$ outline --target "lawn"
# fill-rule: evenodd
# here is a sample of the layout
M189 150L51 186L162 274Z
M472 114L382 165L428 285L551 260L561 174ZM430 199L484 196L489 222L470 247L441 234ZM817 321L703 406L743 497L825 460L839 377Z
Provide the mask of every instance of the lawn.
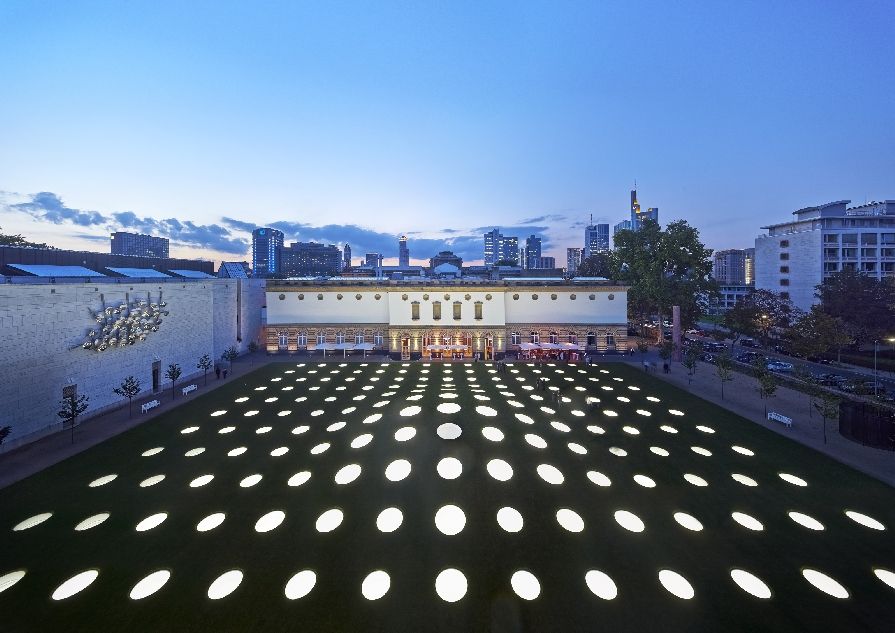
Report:
M592 367L512 364L501 374L490 364L271 364L0 492L0 631L714 631L891 631L895 620L895 490L621 363ZM561 394L539 388L542 377Z

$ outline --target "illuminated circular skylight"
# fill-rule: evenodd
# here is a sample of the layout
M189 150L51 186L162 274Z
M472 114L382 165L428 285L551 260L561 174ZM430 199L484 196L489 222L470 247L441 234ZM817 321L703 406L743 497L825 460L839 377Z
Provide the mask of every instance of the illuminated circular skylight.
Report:
M308 481L311 477L311 473L308 471L301 471L296 473L288 479L287 485L291 487L297 487L302 485Z
M609 452L616 456L622 457L627 456L627 451L619 447L614 446L609 448Z
M159 483L165 479L165 475L161 474L147 478L140 482L139 486L143 488L150 487Z
M454 479L458 477L462 474L462 463L457 459L453 457L447 457L440 460L437 465L437 471L440 476L445 479Z
M353 439L350 444L351 448L357 449L366 446L371 442L373 438L373 434L365 433L367 434L362 434Z
M460 570L449 568L440 572L436 578L435 585L436 592L440 598L447 602L455 602L463 598L467 591L467 580L465 576Z
M516 413L515 416L517 420L526 424L530 425L535 423L534 419L527 415L519 413Z
M52 515L51 511L46 513L43 513L33 516L22 521L12 528L13 531L22 531L36 526L48 520Z
M554 429L560 432L566 433L571 432L571 428L567 425L561 422L553 421L549 423Z
M388 533L393 532L399 528L403 521L403 513L397 508L393 507L389 507L378 514L376 522L377 527L381 532Z
M95 581L99 574L98 570L86 570L75 575L64 582L52 593L52 600L62 600L70 597L78 593L86 588Z
M584 522L580 515L572 510L566 508L562 508L556 512L556 518L558 523L565 529L571 532L577 533L583 531L584 527Z
M667 457L670 453L666 449L659 447L655 446L651 446L650 451L655 454L663 457Z
M557 468L549 464L539 464L536 469L539 476L548 483L555 485L561 485L564 481L564 476Z
M762 523L753 517L747 514L739 512L733 512L731 516L737 523L746 528L755 531L761 531L764 529Z
M636 428L631 426L623 426L622 429L625 433L627 433L631 435L639 435L640 431Z
M225 513L214 513L202 519L196 526L196 530L200 532L204 532L212 530L222 524L225 519Z
M274 457L279 457L286 454L290 449L287 447L283 446L275 449L270 452L270 455Z
M588 471L587 476L590 481L595 484L601 487L607 487L611 486L611 482L610 478L603 474L597 471Z
M258 428L255 432L257 434L265 434L271 431L273 427L269 426L263 426Z
M388 591L390 587L390 577L385 571L377 570L372 572L364 578L361 589L362 595L367 599L372 601L382 598Z
M378 421L382 418L382 413L376 413L366 417L362 422L364 424L370 424L374 423Z
M259 483L262 479L262 475L257 473L251 475L244 478L240 481L239 486L245 488L251 487Z
M227 434L232 432L236 430L236 426L228 426L222 428L217 432L220 434Z
M666 433L676 434L678 433L677 429L668 425L663 425L659 428L663 431L668 432Z
M836 598L845 599L849 597L848 591L838 582L829 576L817 570L809 568L802 569L802 574L808 582L821 591Z
M645 528L643 521L636 515L628 511L622 510L614 512L614 518L619 525L628 530L634 532L643 532Z
M335 432L340 430L346 426L346 422L340 421L329 425L325 428L327 432Z
M447 414L453 414L459 412L461 409L460 405L452 402L446 403L439 403L436 408L440 413Z
M805 480L793 475L786 473L782 472L778 474L780 478L789 483L800 487L804 487L808 485Z
M325 442L316 445L310 450L310 454L315 455L321 454L330 448L330 443Z
M497 411L489 406L480 405L475 407L476 412L484 416L489 417L493 417L497 415Z
M462 531L465 526L466 520L465 514L462 509L455 505L448 504L439 508L434 517L435 524L439 531L446 535L451 536L455 535Z
M316 573L310 570L302 570L290 578L285 587L284 592L287 599L294 600L302 598L310 593L313 589L316 583Z
M242 581L243 577L243 572L238 570L231 570L224 573L214 580L207 591L207 595L209 599L216 600L221 599L229 595L238 588Z
M617 597L618 592L617 587L612 578L603 572L598 570L589 570L585 575L585 582L588 587L596 596L605 600L611 600Z
M244 446L240 446L229 451L227 454L230 457L235 457L244 454L248 449Z
M161 589L167 583L172 573L168 570L160 570L150 574L138 582L131 590L129 597L134 600L140 600L152 595Z
M673 514L675 521L683 527L692 531L703 531L703 526L699 520L688 514L681 512L677 512Z
M521 598L525 600L534 600L540 595L540 584L537 578L531 572L524 570L514 572L511 578L511 586L514 592Z
M325 533L333 531L342 523L344 516L342 511L334 508L326 511L320 515L317 520L315 526L318 532Z
M278 527L285 520L285 514L283 511L277 510L268 513L259 518L254 527L255 531L261 533L268 532Z
M413 438L416 434L416 429L413 427L402 427L395 432L394 437L396 441L403 442L407 441Z
M704 487L708 486L708 482L704 479L696 475L689 473L684 474L684 479L689 483L695 486L700 487Z
M654 488L656 485L655 481L651 478L647 476L641 474L637 474L633 476L633 480L639 485L643 487L650 488Z
M118 475L116 474L111 474L99 478L94 480L87 485L90 487L99 487L107 484L116 479Z
M508 532L515 533L521 531L523 527L523 517L517 510L511 507L504 507L497 511L497 522L501 528Z
M199 430L199 426L191 426L185 428L181 430L181 434L190 434L195 432Z
M144 519L137 524L136 531L141 532L150 530L156 527L166 520L168 514L163 512L154 514Z
M482 429L482 435L487 439L494 442L499 442L503 440L505 436L503 432L499 429L491 426L487 426Z
M668 569L663 569L658 573L659 580L663 587L673 595L679 598L688 600L693 598L695 594L693 588L685 578L676 572Z
M405 459L399 459L391 462L386 468L385 475L388 480L395 482L405 479L411 473L411 465L409 461Z
M710 451L702 447L697 446L693 446L692 445L691 450L696 453L703 456L711 456L712 454Z
M885 530L885 526L877 520L864 514L849 510L845 511L845 515L852 520L866 527L876 530Z
M214 475L210 474L204 474L194 479L190 482L189 486L195 488L205 486L213 480Z
M146 457L152 456L157 454L163 451L165 447L157 447L148 450L142 453L141 456Z
M792 511L787 514L792 520L802 526L815 531L820 531L824 530L824 525L812 517L799 512Z
M83 520L74 527L75 531L82 531L90 529L99 525L109 518L110 514L106 512L103 513L95 514Z
M295 435L299 435L304 433L310 430L310 427L306 425L301 425L292 429L291 433Z
M487 463L486 468L489 474L496 480L504 482L509 480L513 475L513 469L506 461L499 459L492 459Z
M753 479L745 475L737 473L733 473L731 476L734 480L746 486L753 487L758 486L758 483Z
M754 452L749 449L739 446L735 445L731 447L733 451L746 456L754 456Z
M343 485L353 482L360 476L362 469L360 465L356 464L350 464L341 468L335 475L334 480L336 484Z
M880 568L874 568L873 571L876 577L891 588L895 589L895 572ZM3 591L3 578L0 578L0 591Z
M461 427L452 423L445 423L438 426L436 431L439 437L450 440L459 438L462 433Z
M0 575L0 593L10 588L23 578L26 574L26 570L16 570L5 574Z
M733 569L730 573L732 579L741 589L754 596L761 599L769 599L772 593L768 585L756 576L742 569Z

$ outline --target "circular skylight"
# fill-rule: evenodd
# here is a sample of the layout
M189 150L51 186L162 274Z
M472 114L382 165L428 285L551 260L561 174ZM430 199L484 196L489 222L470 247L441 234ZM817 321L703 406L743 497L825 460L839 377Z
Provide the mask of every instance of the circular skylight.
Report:
M17 570L1 575L0 577L0 593L10 588L23 578L26 574L26 570Z
M821 591L836 598L845 599L849 597L848 591L838 582L829 576L817 570L809 568L802 569L802 574L808 582Z
M148 450L142 453L141 456L146 457L152 456L157 454L163 451L165 447L157 447Z
M845 515L852 520L866 527L876 530L885 530L885 526L880 522L873 518L861 513L849 510L845 511Z
M189 486L195 488L205 486L213 480L214 476L215 475L209 474L199 476L190 482Z
M673 515L676 522L686 529L693 531L703 531L703 526L699 520L688 514L681 512L677 512Z
M439 403L436 408L440 413L447 414L453 414L459 412L461 409L460 405L452 402L446 403Z
M561 485L564 481L564 476L557 468L549 464L539 464L536 469L539 476L548 483L555 485Z
M51 511L46 513L43 513L33 516L22 521L12 528L15 531L22 531L36 526L48 520L52 515Z
M487 439L494 442L499 442L503 440L505 436L501 430L491 426L487 426L482 429L482 435Z
M708 486L708 482L704 479L696 475L689 473L684 474L684 479L689 483L695 486L700 487L704 487Z
M504 482L509 480L513 475L513 469L506 461L499 459L492 459L487 463L486 468L489 474L496 480Z
M103 513L95 514L83 520L74 527L75 531L84 531L90 529L99 525L109 518L110 514L106 512Z
M455 535L462 531L465 526L466 520L465 514L462 509L455 505L450 504L441 507L436 513L434 518L436 526L440 532L446 535L451 536Z
M342 523L344 515L342 511L338 509L331 509L326 511L318 517L315 525L318 532L325 533L333 531Z
M307 482L311 477L311 473L308 471L300 471L292 476L288 481L287 485L291 487L295 487L300 486Z
M385 533L393 532L399 528L403 521L403 514L398 508L390 507L379 513L376 522L377 528L381 531Z
M733 569L730 573L731 577L738 586L749 594L761 599L769 599L772 593L769 587L761 579L747 571L740 569Z
M143 488L150 487L159 483L165 479L165 475L159 474L148 478L140 482L139 486Z
M363 447L367 445L371 442L373 438L372 434L367 433L358 436L351 441L350 446L355 449Z
M95 581L99 574L98 570L86 570L75 575L64 582L52 593L52 600L63 600L72 596L78 593L86 588Z
M168 514L163 512L154 514L144 519L137 524L136 531L141 532L150 530L156 527L166 520Z
M689 582L682 576L676 572L668 569L664 569L659 572L659 580L663 587L672 594L679 598L688 600L693 598L695 593Z
M645 528L643 521L636 515L628 511L623 510L614 512L614 517L617 523L627 530L634 532L643 532Z
M534 600L540 595L540 584L538 580L532 573L525 570L519 570L514 573L511 578L511 586L514 592L521 598L525 600Z
M808 515L798 512L791 511L787 514L793 521L809 529L816 531L820 531L824 530L823 524Z
M547 448L547 442L541 437L537 435L533 434L526 434L524 437L525 441L534 447L539 449L543 449Z
M238 588L242 581L243 577L243 572L238 570L231 570L224 573L214 580L207 591L207 595L209 599L216 600L221 599L229 595Z
M755 531L763 531L763 526L760 521L747 514L739 512L733 512L731 515L736 522L746 528Z
M403 442L407 441L413 438L416 434L416 429L413 427L402 427L395 432L394 437L396 441Z
M251 487L259 483L262 479L262 475L257 473L251 475L244 478L240 481L239 486L245 488Z
M268 532L278 527L285 520L285 512L277 510L268 513L259 518L254 527L255 531L261 533Z
M502 507L497 513L497 522L501 528L508 532L515 533L521 531L523 527L523 517L517 510L511 507Z
M652 488L656 486L655 481L649 477L641 474L638 474L633 476L634 481L640 486L648 488Z
M660 447L653 446L649 447L651 452L657 455L665 457L669 456L670 453L665 449Z
M611 486L611 482L610 478L603 474L597 471L589 471L587 474L588 479L593 483L599 486L603 487L607 487Z
M793 475L786 473L779 473L779 477L788 483L801 487L805 487L808 485L805 480Z
M139 600L150 596L160 590L167 582L171 576L171 572L167 570L160 570L150 574L138 582L131 590L129 597L134 600Z
M369 600L377 600L383 597L388 591L390 587L390 576L384 571L380 570L376 570L365 577L362 583L361 590L363 596Z
M335 475L334 480L336 484L343 485L353 482L360 476L362 469L360 465L356 464L350 464L341 468Z
M118 475L116 474L111 474L99 478L94 480L87 485L90 487L99 487L107 484L116 479Z
M556 512L556 518L558 523L565 529L571 532L577 533L583 531L584 527L584 522L580 515L572 510L566 508L562 508Z
M453 457L447 457L440 460L437 465L437 471L440 476L445 479L454 479L460 476L462 472L462 463L457 459Z
M436 431L439 437L450 440L459 438L462 433L461 427L453 423L445 423L438 426Z
M316 584L316 573L310 570L302 570L290 578L285 587L284 592L287 599L294 600L302 598L310 593Z
M589 589L597 596L605 600L611 600L617 597L618 592L616 585L610 576L599 570L590 570L585 575L585 582Z
M225 514L220 512L209 515L201 520L196 526L196 530L200 532L204 532L212 530L222 524L225 519Z
M460 570L450 568L441 571L435 579L435 591L441 599L447 602L456 602L466 595L466 578Z
M409 461L405 459L399 459L390 463L386 468L385 475L388 480L395 482L405 479L411 473L411 465Z

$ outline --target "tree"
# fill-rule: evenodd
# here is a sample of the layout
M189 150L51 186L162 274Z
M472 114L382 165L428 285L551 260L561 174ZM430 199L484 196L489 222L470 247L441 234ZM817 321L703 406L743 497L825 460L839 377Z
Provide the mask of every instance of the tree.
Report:
M247 348L251 358L252 366L254 363L254 354L259 350L259 346L255 340L249 342Z
M882 338L889 332L885 330L895 322L895 278L884 278L880 280L869 275L854 271L845 270L826 277L820 285L816 286L816 296L820 301L820 309L829 316L840 319L847 333L857 346Z
M207 372L212 368L213 364L208 354L205 354L199 358L197 365L197 369L203 369L204 380L204 384L207 385Z
M817 397L813 404L815 408L820 414L823 420L823 435L824 443L827 444L827 429L826 425L827 419L838 420L840 399L836 395L826 391L820 391L817 395Z
M788 331L788 337L792 350L801 355L808 357L818 356L827 352L831 349L836 349L841 355L841 348L850 344L853 339L848 333L846 326L840 318L831 316L823 311L819 306L813 306L810 311L799 316Z
M733 362L729 352L725 352L717 356L716 365L717 374L721 383L721 391L722 401L724 398L724 383L733 380L733 369L732 371Z
M663 341L662 317L675 305L681 306L682 327L691 327L706 310L709 302L717 293L717 286L710 276L712 268L711 249L706 249L700 240L698 231L682 220L670 223L664 230L654 221L646 220L638 231L622 230L615 234L615 249L609 257L610 277L632 285L628 292L629 311L642 322L654 315L658 316L657 341Z
M129 402L129 417L132 417L132 399L141 392L141 387L140 381L132 375L124 379L120 385L112 390L118 395L127 398Z
M808 401L808 407L809 419L812 415L813 407L811 403L812 399L818 390L817 381L806 365L799 363L794 366L792 374L794 378L804 383L804 392L806 393Z
M688 372L688 386L692 381L692 376L695 374L698 363L698 359L702 350L701 344L698 343L688 346L684 354L683 363Z
M36 243L28 241L20 234L14 235L7 235L0 233L0 246L6 246L21 247L45 249L50 249L51 247L44 243Z
M587 277L609 277L611 274L611 268L610 257L608 253L596 253L582 260L577 269L576 276Z
M74 393L61 399L61 407L57 414L63 420L63 428L66 423L70 424L71 432L71 441L73 444L74 438L74 429L78 416L82 414L88 407L89 396L85 395L77 395Z
M238 358L238 352L235 346L231 346L225 350L222 354L221 358L229 363L232 372L232 367L233 361Z
M659 347L659 354L663 361L667 363L672 357L676 348L675 344L671 341L663 341Z
M5 427L0 427L0 444L2 444L5 439L11 434L11 427L9 426L3 426Z
M751 292L727 311L722 319L722 325L731 332L734 345L741 336L747 336L761 338L762 344L767 345L772 332L780 330L787 330L798 315L798 311L790 300L775 292L762 289L758 289Z
M758 377L759 386L758 387L759 394L762 399L768 399L774 395L779 385L777 378L772 372L766 372ZM767 417L767 403L765 403L765 417Z
M175 387L177 379L181 377L182 373L182 369L178 364L174 363L169 365L164 376L168 379L172 381L172 400L174 399L176 394Z

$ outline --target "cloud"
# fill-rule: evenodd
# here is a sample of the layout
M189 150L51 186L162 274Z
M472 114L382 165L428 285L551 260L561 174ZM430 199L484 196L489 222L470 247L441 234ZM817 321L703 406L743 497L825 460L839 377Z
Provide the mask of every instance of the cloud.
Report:
M86 211L67 207L57 195L51 192L40 192L29 196L32 201L9 205L11 209L29 214L36 219L50 222L57 225L68 222L79 226L88 227L106 224L106 218L101 214L95 211Z
M567 221L567 216L560 214L548 214L521 220L518 224L522 225L539 224L547 222L560 222Z
M247 232L251 232L261 226L254 223L242 221L224 216L221 219L222 223L233 229Z

